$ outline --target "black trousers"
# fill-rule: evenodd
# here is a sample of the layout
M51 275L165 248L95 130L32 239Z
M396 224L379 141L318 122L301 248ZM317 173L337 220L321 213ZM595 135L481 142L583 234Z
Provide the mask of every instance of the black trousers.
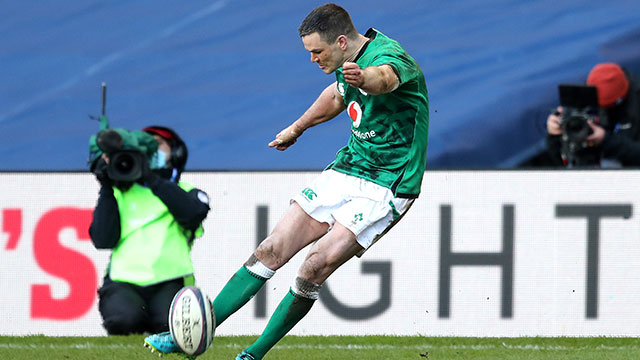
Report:
M102 287L98 290L99 300L99 310L103 319L103 325L109 335L125 335L133 333L155 333L168 331L168 316L171 302L175 294L183 287L185 282L182 278L144 287L124 282L113 281L107 275L104 279Z

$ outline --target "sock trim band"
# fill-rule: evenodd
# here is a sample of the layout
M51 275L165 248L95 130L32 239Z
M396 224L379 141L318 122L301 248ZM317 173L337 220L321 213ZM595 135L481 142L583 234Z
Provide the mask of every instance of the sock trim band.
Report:
M300 277L297 277L294 284L291 288L291 292L296 296L305 298L313 300L317 300L319 297L319 293L322 285L314 283Z
M275 271L270 269L260 262L253 253L244 265L247 270L253 275L266 280L270 279L275 273Z

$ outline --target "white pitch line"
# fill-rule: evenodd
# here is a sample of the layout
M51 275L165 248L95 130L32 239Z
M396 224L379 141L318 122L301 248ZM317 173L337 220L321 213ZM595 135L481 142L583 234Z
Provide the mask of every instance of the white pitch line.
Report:
M510 345L504 343L500 345L473 344L459 345L444 345L440 346L428 344L395 346L387 344L373 345L367 345L349 344L345 345L329 344L324 345L316 344L276 345L275 349L312 350L391 350L395 349L408 350L478 350L507 349L533 351L573 351L577 350L602 351L625 351L638 350L639 346L611 346L602 344L593 346L575 346L530 344ZM50 349L54 350L73 349L144 349L143 345L121 344L97 344L85 342L87 343L67 344L22 344L0 343L0 349L13 349L18 350L41 349ZM218 347L237 349L241 349L245 348L247 344L226 344ZM214 342L213 348L217 347Z
M38 94L33 97L18 104L8 111L0 115L0 123L11 117L19 114L25 111L50 97L55 94L63 91L73 86L82 80L93 75L107 66L119 60L128 54L148 46L160 40L172 35L198 20L207 16L223 8L226 4L227 0L218 0L208 6L193 13L168 26L152 36L124 50L119 50L105 56L101 60L90 66L77 75L72 76L56 85Z
M0 349L16 349L20 350L37 349L135 349L139 347L144 348L142 344L139 346L128 344L95 344L89 343L67 344L20 344L0 343Z

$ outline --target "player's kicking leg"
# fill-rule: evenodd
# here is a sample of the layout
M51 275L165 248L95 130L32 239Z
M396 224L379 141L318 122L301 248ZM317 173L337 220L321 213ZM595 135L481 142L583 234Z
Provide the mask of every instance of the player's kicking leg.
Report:
M259 360L306 315L319 295L321 286L331 273L354 256L361 255L399 221L413 203L413 199L395 198L390 190L370 182L365 182L361 179L340 174L330 170L322 174L312 186L315 196L306 198L298 196L294 199L306 213L317 221L333 225L332 229L314 244L301 267L296 281L274 312L261 336L238 356L235 360ZM335 189L348 189L355 192L344 199L340 196L331 196Z
M336 223L332 230L314 244L301 267L295 282L274 312L261 336L250 346L237 356L235 360L259 360L307 314L319 296L321 285L331 273L362 250L362 246L357 243L355 236L350 230L340 224Z

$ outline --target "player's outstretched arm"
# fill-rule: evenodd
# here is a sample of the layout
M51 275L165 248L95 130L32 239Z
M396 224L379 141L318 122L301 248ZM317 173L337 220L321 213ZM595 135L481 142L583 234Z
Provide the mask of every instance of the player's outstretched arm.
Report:
M396 89L399 85L399 80L393 68L389 65L372 66L362 69L356 63L350 62L345 62L343 65L343 74L346 82L351 85L359 88L371 95L376 95L390 92Z
M275 139L268 144L269 147L274 147L278 150L285 150L296 142L298 137L307 129L318 124L331 120L346 108L343 101L342 97L337 90L337 84L335 82L323 90L323 91L313 104L307 109L303 115L286 128L276 135Z

